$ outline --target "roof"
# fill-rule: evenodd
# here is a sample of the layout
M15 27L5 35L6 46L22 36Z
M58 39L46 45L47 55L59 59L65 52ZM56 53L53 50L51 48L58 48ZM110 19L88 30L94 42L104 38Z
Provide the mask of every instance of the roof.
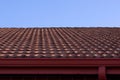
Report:
M0 28L0 58L119 58L120 56L120 28Z

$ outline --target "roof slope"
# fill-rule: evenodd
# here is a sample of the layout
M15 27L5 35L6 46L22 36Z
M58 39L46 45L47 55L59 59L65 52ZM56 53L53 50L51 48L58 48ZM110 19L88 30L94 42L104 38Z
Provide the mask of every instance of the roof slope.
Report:
M118 28L0 28L0 58L119 58L120 56L120 29Z

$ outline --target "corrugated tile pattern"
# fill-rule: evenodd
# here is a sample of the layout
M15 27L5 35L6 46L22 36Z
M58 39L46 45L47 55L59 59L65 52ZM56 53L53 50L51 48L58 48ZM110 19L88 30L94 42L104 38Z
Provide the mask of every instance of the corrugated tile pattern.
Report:
M0 28L0 57L3 58L119 58L120 56L120 29L118 28Z

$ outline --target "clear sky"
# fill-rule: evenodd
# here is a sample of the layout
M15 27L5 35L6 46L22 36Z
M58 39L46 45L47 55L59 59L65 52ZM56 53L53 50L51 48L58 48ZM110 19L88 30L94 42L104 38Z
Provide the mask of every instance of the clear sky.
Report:
M53 27L51 26L56 27L62 27L73 26L71 27L81 26L85 27L85 26L89 27L100 26L120 26L120 0L0 0L0 27Z

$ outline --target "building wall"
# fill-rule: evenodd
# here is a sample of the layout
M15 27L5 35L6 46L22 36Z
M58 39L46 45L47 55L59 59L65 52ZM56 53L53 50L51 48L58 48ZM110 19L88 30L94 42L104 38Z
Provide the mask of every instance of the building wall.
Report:
M97 77L97 75L0 75L0 80L98 80Z

